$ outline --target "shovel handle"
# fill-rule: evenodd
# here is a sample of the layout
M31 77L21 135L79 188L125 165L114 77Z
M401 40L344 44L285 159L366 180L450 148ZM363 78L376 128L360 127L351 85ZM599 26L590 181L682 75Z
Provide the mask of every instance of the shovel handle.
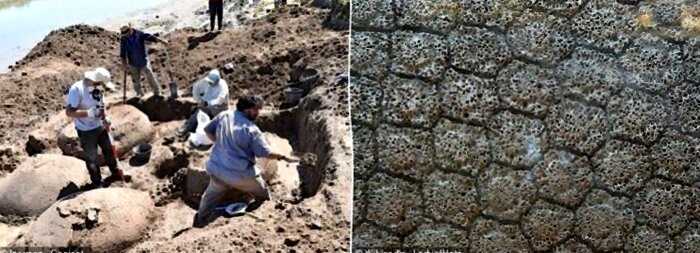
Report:
M126 97L127 85L127 70L124 70L123 85L123 103L126 104L127 96Z

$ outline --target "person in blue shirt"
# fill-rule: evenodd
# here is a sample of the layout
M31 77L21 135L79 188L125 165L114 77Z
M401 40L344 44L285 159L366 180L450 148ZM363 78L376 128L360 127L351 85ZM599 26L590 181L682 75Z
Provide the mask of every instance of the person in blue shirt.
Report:
M228 190L235 189L248 193L248 203L257 202L258 205L271 198L267 186L261 176L259 168L255 166L255 157L261 157L294 162L298 160L272 152L261 131L254 123L264 102L260 96L247 96L239 99L236 105L236 110L228 110L221 113L210 122L204 129L207 135L214 143L210 157L206 164L206 170L210 177L210 182L200 201L199 209L194 222L194 227L202 227L208 223L215 217L213 210Z
M135 91L139 97L143 97L144 94L142 90L140 81L142 72L145 73L147 80L151 86L154 96L160 96L160 85L153 72L147 54L146 41L153 42L158 42L168 45L167 41L159 38L151 34L142 32L129 26L121 27L120 58L125 71L130 71Z

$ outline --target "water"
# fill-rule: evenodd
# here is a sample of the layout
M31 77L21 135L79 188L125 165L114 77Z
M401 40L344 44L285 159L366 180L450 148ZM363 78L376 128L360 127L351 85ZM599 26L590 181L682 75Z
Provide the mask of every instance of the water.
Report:
M27 54L35 44L42 40L50 31L75 24L86 24L97 25L110 18L124 16L142 9L152 8L169 0L102 0L98 1L92 0L0 0L0 73L8 71L7 67Z

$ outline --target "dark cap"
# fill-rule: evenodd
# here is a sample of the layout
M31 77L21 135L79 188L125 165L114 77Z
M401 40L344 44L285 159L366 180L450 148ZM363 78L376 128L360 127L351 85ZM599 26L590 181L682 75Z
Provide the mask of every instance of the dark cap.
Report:
M264 103L264 101L262 97L258 96L244 96L240 98L239 97L237 104L236 103L236 108L238 111L242 111L248 109L256 107L262 107Z

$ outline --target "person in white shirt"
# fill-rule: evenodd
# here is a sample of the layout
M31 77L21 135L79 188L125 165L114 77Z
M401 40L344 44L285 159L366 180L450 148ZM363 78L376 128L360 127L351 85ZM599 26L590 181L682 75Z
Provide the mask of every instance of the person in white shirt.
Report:
M104 86L113 90L114 88L109 71L103 68L99 68L84 73L84 79L73 84L68 91L66 102L66 115L74 120L75 127L84 153L84 157L92 183L91 188L98 188L102 186L102 180L98 160L98 146L102 150L105 160L113 176L120 180L124 180L123 172L119 169L110 138L106 129L110 127L108 121L105 116L102 91L98 88Z
M210 71L206 77L201 79L194 84L192 94L195 100L198 104L198 109L205 113L212 119L222 112L228 110L229 92L227 82L221 78L221 75L218 69L215 69ZM184 135L190 132L194 132L197 127L197 110L186 122L180 131L180 135Z

